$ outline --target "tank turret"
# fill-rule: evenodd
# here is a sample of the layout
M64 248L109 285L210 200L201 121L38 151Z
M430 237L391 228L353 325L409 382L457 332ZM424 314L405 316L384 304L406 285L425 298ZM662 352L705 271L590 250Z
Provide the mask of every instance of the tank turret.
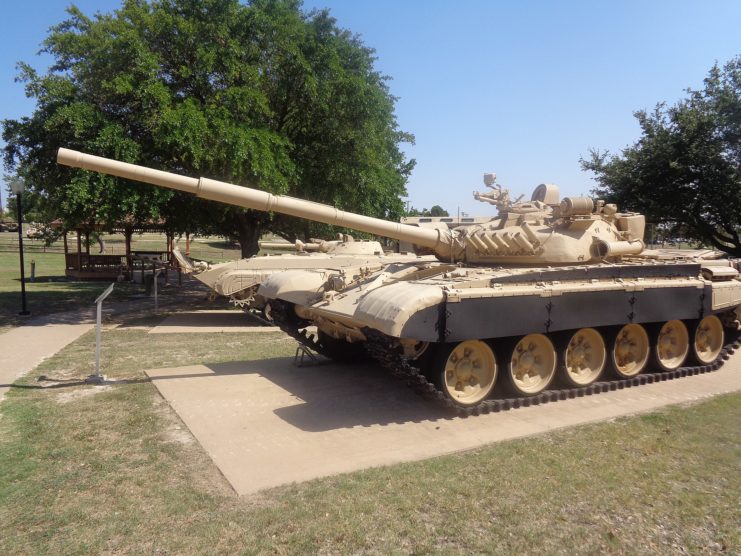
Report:
M270 241L260 241L259 245L262 250L289 251L300 253L312 253L341 254L348 255L352 254L364 256L367 255L380 255L384 253L383 247L379 242L366 240L356 241L351 235L339 233L336 240L324 240L316 238L310 238L307 243L297 239L294 243Z
M343 211L327 205L280 195L205 178L192 178L61 148L58 153L58 162L65 165L96 171L194 194L202 198L266 212L272 211L408 242L429 251L442 261L482 264L559 265L594 263L640 253L643 249L644 216L635 214L620 214L614 205L604 205L583 197L565 198L555 207L552 186L539 186L530 202L501 203L500 217L491 223L452 229L416 227Z

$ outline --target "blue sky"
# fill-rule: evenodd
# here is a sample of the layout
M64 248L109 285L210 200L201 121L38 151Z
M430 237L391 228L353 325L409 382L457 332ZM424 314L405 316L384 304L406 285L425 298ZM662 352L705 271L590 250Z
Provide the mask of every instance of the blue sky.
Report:
M638 139L639 129L632 114L635 110L652 108L659 101L671 103L685 96L686 87L699 88L710 67L741 54L741 0L686 1L682 0L520 2L413 0L305 0L305 9L328 7L341 26L361 35L365 44L377 50L377 67L392 78L390 90L398 98L397 117L401 128L416 135L416 144L405 149L418 163L408 185L410 203L418 208L439 204L453 213L458 210L476 214L492 214L492 209L473 201L471 191L482 188L482 174L493 170L514 195L528 194L540 182L558 183L563 195L587 194L594 185L589 174L580 171L579 158L594 148L615 152ZM23 60L42 70L50 60L35 55L50 26L62 20L69 2L61 0L28 0L24 2L4 2L0 30L0 118L15 118L32 113L34 104L24 96L22 84L14 83L16 61ZM88 14L117 8L119 0L81 0L74 3Z

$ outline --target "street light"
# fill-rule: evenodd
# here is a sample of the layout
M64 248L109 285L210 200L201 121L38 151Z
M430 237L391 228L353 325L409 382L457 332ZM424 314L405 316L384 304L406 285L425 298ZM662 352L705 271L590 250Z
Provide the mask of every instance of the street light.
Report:
M12 192L16 197L19 243L20 265L22 297L22 310L18 315L26 316L31 313L27 310L24 265L23 243L22 226L22 212L21 199L25 184L21 179L13 179L10 184L10 188Z

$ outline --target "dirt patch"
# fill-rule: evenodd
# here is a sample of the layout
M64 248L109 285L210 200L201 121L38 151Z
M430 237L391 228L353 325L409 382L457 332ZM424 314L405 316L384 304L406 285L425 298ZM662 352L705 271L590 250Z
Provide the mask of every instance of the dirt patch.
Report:
M192 444L195 440L190 432L179 427L175 427L165 431L166 440L172 442L185 445Z
M177 416L167 402L158 395L153 400L154 410L163 425L162 434L165 441L182 445L190 445L195 443L195 439L185 425Z
M61 392L56 396L55 401L60 404L66 404L110 390L112 386L104 385L99 386L90 386L73 390Z

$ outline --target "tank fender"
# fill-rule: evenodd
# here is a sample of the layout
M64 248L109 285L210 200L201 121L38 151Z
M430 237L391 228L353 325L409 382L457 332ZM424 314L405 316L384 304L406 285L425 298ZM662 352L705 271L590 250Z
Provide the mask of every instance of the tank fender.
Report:
M271 271L262 272L255 270L242 270L238 269L225 272L219 276L212 286L214 290L219 294L227 297L236 293L254 286L263 281L266 277L270 275Z
M356 321L394 337L400 337L402 330L413 315L418 315L428 308L442 304L445 299L445 294L441 286L402 282L374 290L365 295L358 305L354 313ZM437 325L438 311L423 312L430 315L431 322L427 322L425 328L434 329Z
M328 277L326 271L310 270L287 270L272 274L261 283L257 293L267 299L279 299L299 305L309 305L322 295Z

